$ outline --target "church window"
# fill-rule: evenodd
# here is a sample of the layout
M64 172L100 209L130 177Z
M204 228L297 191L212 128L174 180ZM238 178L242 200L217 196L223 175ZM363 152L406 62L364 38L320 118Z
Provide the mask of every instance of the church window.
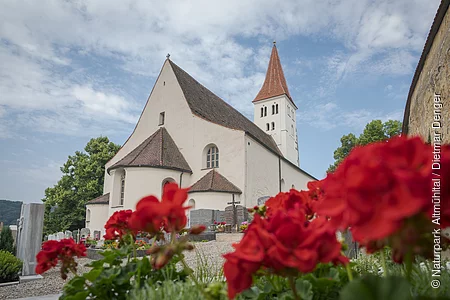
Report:
M275 113L278 114L278 104L276 104L276 106Z
M121 183L120 198L119 205L123 205L124 203L124 199L125 183L125 172L121 177Z
M270 124L268 123L266 123L266 131L269 131L270 129Z
M159 116L159 126L164 125L165 117L165 112L161 112Z
M267 116L267 107L264 107L264 116Z
M272 115L276 114L275 113L275 105L272 105Z
M264 109L265 108L261 107L261 117L265 116L264 115Z
M275 130L275 122L272 122L272 130Z
M206 157L206 168L215 168L219 167L219 151L217 147L216 146L212 146L208 149Z

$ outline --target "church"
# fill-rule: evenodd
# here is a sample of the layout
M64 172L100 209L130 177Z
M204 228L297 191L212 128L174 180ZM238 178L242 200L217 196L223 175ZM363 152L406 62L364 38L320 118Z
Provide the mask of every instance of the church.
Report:
M317 179L300 168L296 119L297 107L289 92L275 43L274 43L265 80L261 89L252 102L254 106L254 121L252 122L226 102L205 87L177 65L168 57L165 61L141 115L133 132L118 152L105 166L104 194L86 204L86 229L104 231L104 224L115 211L126 209L134 209L138 201L143 197L151 194L160 197L164 185L169 182L176 182L182 187L190 187L187 203L193 209L207 209L224 210L233 200L246 207L252 207L262 203L263 199L289 189L306 189L307 182Z

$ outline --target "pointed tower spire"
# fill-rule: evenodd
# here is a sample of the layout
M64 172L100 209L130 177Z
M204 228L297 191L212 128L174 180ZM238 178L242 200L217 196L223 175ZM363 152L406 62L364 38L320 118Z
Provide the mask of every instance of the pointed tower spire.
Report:
M272 51L266 76L264 83L261 89L253 101L254 102L285 94L288 98L292 101L287 85L277 50L276 43L274 40Z

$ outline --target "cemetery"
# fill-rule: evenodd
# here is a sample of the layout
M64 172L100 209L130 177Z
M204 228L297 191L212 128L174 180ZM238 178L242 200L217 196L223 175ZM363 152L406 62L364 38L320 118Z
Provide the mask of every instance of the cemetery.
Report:
M189 16L184 22L169 24L145 13L145 1L110 5L66 1L50 31L45 25L53 10L42 1L42 13L30 3L2 15L6 30L0 30L0 58L10 69L0 68L0 91L12 94L0 99L0 127L0 140L11 139L2 154L4 165L20 164L11 157L21 157L28 167L18 172L6 167L1 198L9 194L10 177L20 176L20 186L13 185L16 192L39 182L49 182L61 148L100 129L102 136L90 139L83 150L69 156L61 168L62 179L45 190L40 202L0 200L0 299L29 300L138 299L185 300L450 300L450 10L450 0L430 1L439 4L429 31L406 98L402 122L393 102L407 85L396 76L405 76L421 42L418 16L427 5L404 1L327 3L311 15L301 15L312 6L304 0L299 8L292 2L238 4L227 1L220 16L189 2L180 9L171 3L166 17L153 2L150 8L165 18ZM318 179L301 167L322 163L328 132L341 126L361 129L367 118L371 119L360 133L343 135L326 172ZM154 64L168 45L181 49L178 57L201 79L232 100L224 101L167 56L157 76L156 69L142 70L139 65ZM53 114L63 120L73 134L72 139L45 141L40 133L21 137L18 143L13 130L36 127L46 134L61 135ZM285 44L291 34L300 39L279 53L291 60L287 75L301 80L289 90L276 42L267 43L268 36L278 37ZM140 115L133 97L138 95L139 85L150 77L156 80ZM354 106L354 110L345 110L347 102L334 100L341 97L378 104L379 98L386 98L382 113L366 106ZM129 124L136 125L122 145L112 143L103 133L126 134ZM102 36L113 30L115 36L106 43L89 31L106 24L107 30L100 30ZM57 31L65 18L78 25L70 34ZM153 18L151 24L120 32L136 20ZM113 19L103 24L92 17L96 10ZM53 38L36 47L40 29ZM299 136L304 138L302 152L311 155L300 164ZM244 11L233 29L232 11ZM157 35L140 35L137 31L153 31L155 26ZM25 142L42 145L32 150L23 146ZM25 30L15 23L23 13ZM47 115L31 114L32 109L52 112ZM256 19L245 11L247 6L258 13ZM283 13L280 21L271 14L278 9ZM49 162L45 168L27 159ZM37 149L56 157L44 159ZM306 40L317 47L303 48ZM305 126L298 136L297 122ZM355 13L357 21L345 23ZM193 21L208 24L190 27ZM303 98L296 105L293 94ZM366 8L358 17L358 5ZM364 89L375 94L361 96ZM178 32L171 41L170 30ZM220 70L209 77L212 68ZM253 122L247 117L253 109ZM118 22L126 14L127 22ZM221 31L208 35L216 27ZM257 70L266 68L265 76ZM40 26L32 27L35 18ZM13 0L5 8L14 7Z

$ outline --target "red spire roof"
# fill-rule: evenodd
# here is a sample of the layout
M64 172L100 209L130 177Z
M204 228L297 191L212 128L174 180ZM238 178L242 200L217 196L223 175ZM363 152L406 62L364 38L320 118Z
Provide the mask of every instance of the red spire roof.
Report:
M292 101L287 85L277 50L276 46L274 42L268 68L263 86L253 101L254 102L285 94Z

